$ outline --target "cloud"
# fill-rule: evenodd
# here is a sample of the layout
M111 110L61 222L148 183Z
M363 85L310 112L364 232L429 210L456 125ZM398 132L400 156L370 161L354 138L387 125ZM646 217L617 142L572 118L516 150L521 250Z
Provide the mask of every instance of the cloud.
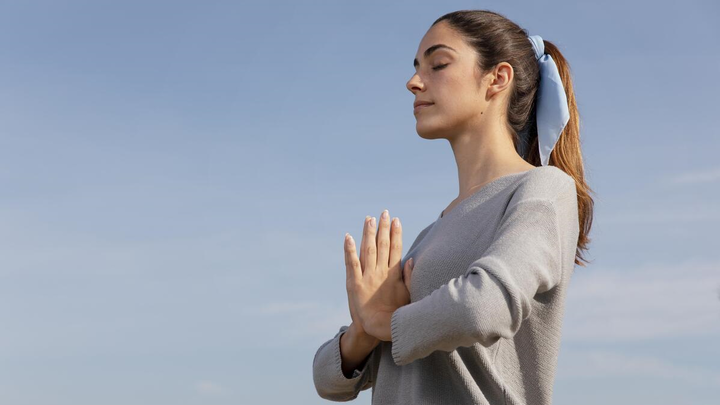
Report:
M693 337L720 337L720 303L717 290L720 285L720 263L690 260L678 263L650 263L636 269L628 268L613 269L607 268L576 268L567 294L563 336L563 340L583 342L625 342L655 339Z
M339 304L304 301L281 301L262 304L255 307L249 307L245 309L245 315L251 319L251 323L261 324L265 331L262 335L262 339L254 339L253 345L266 348L281 347L286 348L290 345L302 341L314 344L332 338L343 325L349 325L352 321L346 301Z
M204 395L216 395L224 393L226 391L219 384L211 381L200 381L195 383L194 387L197 392Z
M633 190L632 195L623 196L617 202L616 208L598 218L603 224L635 225L652 224L698 222L702 225L709 221L720 221L720 210L714 197L707 200L693 195L678 194L678 186L694 185L707 186L703 187L696 187L691 191L712 191L711 183L720 182L720 168L710 168L708 169L670 175L660 178L646 190L640 190L640 184ZM662 196L671 193L673 204L663 204L666 199ZM630 211L626 209L631 206L642 207L640 210ZM683 199L678 203L678 197Z
M668 263L650 263L637 268L617 269L596 267L576 269L570 284L566 299L563 338L563 342L598 343L618 343L644 341L658 339L696 337L720 337L720 263L691 260L674 264ZM246 314L264 324L267 331L262 340L255 343L268 347L280 346L285 347L294 341L303 340L317 341L332 338L342 325L349 325L352 320L345 301L335 304L304 300L270 302L246 309Z
M603 215L601 219L603 224L615 224L630 225L666 223L679 222L699 222L716 221L720 220L720 211L717 206L712 204L704 205L695 204L691 205L667 207L645 207L643 211L619 213L612 213Z
M570 363L559 366L558 380L591 379L602 377L611 377L634 376L662 378L672 381L680 380L693 384L707 384L714 387L720 384L720 372L704 368L684 365L675 363L652 356L642 355L632 355L624 354L618 351L604 350L563 350L563 359L569 359Z
M605 224L609 224L613 223L626 225L633 224L652 224L672 222L695 222L720 221L720 210L715 206L709 206L686 207L646 209L642 212L632 212L604 215L601 220Z
M674 175L667 177L664 182L670 185L699 184L705 183L720 182L720 168L711 168L709 169Z
M319 304L314 302L296 301L289 301L287 302L273 302L262 305L256 309L259 313L266 314L289 314L301 312L312 311L318 308Z

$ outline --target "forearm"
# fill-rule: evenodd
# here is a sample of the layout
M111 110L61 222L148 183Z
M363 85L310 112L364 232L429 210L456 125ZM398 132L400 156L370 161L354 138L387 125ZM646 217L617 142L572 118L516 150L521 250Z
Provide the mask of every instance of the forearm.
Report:
M349 379L352 375L353 370L362 368L367 360L370 354L381 341L370 335L363 333L359 334L356 332L355 325L351 324L346 332L340 337L340 350L342 361L342 372Z

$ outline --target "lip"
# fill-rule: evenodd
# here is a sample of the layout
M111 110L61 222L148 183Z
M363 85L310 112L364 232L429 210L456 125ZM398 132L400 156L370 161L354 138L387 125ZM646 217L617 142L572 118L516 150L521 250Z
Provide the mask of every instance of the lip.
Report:
M416 100L414 103L414 107L417 107L419 105L429 104L433 104L432 102L420 100Z
M433 103L428 103L423 102L416 104L414 107L414 112L417 112L423 109L431 106L435 104Z

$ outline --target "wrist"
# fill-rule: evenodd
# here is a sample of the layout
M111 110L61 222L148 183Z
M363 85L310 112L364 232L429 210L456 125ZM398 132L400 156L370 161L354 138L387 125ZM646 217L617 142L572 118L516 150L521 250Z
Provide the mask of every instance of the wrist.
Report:
M380 341L376 337L371 335L364 331L358 331L357 325L355 323L351 323L348 330L349 337L353 342L354 344L359 345L365 347L373 347L377 345Z

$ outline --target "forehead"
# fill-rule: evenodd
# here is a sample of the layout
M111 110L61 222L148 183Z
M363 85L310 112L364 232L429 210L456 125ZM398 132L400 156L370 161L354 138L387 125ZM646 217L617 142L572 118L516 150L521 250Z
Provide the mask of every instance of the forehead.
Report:
M422 60L425 51L432 46L439 44L444 44L454 49L459 53L463 53L467 51L467 47L458 33L448 27L445 23L441 22L430 28L423 37L419 45L415 56L418 61ZM436 52L443 50L450 53L455 53L451 51L440 47Z

